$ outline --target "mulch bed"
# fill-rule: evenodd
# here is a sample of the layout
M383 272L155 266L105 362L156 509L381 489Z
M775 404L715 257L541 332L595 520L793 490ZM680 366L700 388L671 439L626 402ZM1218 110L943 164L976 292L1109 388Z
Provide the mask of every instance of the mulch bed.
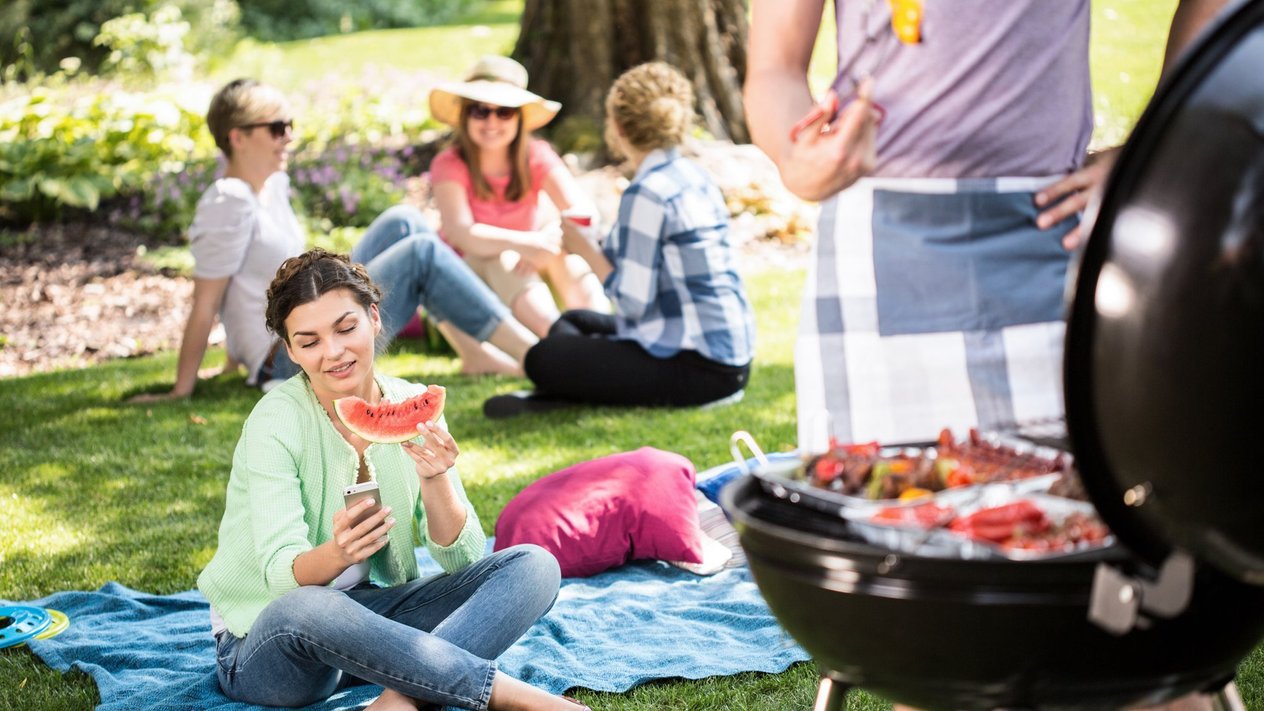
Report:
M105 227L78 225L52 225L21 232L21 244L0 246L0 332L0 378L66 368L83 367L114 358L139 356L178 347L192 292L192 279L153 271L137 259L137 249L146 243L141 237Z

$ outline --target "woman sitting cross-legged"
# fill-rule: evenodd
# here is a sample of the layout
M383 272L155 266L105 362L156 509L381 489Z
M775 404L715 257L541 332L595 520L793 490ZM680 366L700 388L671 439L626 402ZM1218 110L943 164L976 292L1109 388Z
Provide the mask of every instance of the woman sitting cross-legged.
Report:
M701 169L680 155L679 148L693 116L693 97L689 81L673 67L657 61L630 69L617 79L606 97L606 142L636 167L635 175L622 197L617 217L602 249L590 237L593 232L563 220L564 246L590 264L614 306L614 315L591 311L567 311L542 340L528 351L523 366L536 392L498 395L484 403L484 414L495 419L577 403L616 405L681 406L699 405L740 396L748 380L753 352L753 317L741 278L735 270L727 207L721 193Z
M243 363L247 368L247 383L262 385L287 378L298 372L280 343L268 333L264 323L265 288L284 259L301 254L307 240L291 206L289 180L286 170L294 120L280 91L247 78L225 84L213 97L207 115L208 126L227 162L224 176L209 186L199 201L188 235L195 263L192 302L182 338L175 384L168 393L136 396L133 402L192 396L199 376L208 377L212 372L198 373L217 314L225 329L229 370ZM417 209L402 205L388 209L373 222L351 253L386 289L381 313L389 338L403 328L419 307L473 341L474 346L464 351L463 372L519 374L521 358L537 338L516 321L496 297L437 236Z
M285 260L267 292L267 325L302 372L264 395L247 418L234 454L216 552L198 579L198 587L210 604L219 686L232 699L254 704L294 707L319 702L344 686L369 683L386 689L369 709L415 709L427 704L475 709L528 709L577 711L583 705L547 693L498 671L495 659L552 606L560 585L559 565L550 553L531 545L515 546L483 558L486 538L454 465L460 449L442 421L419 425L416 439L399 444L371 444L350 431L334 414L333 400L355 395L371 403L404 400L426 388L375 371L375 341L382 332L380 292L363 266L319 249ZM414 555L414 541L422 543L445 572L422 580ZM344 487L373 480L379 495L344 508Z

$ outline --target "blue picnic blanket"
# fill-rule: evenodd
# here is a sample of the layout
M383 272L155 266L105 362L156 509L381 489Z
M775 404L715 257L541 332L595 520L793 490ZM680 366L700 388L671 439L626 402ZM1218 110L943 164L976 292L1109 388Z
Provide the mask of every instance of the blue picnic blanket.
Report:
M557 694L573 687L620 693L649 680L675 677L693 679L750 671L779 672L809 656L782 630L769 611L744 565L703 578L660 562L637 562L585 579L566 579L553 609L498 660L502 671ZM210 633L207 601L196 590L161 596L134 591L112 581L95 592L61 592L25 604L57 609L69 615L71 626L55 638L30 641L31 650L53 668L63 672L77 666L97 682L104 711L143 709L182 711L192 708L236 711L253 707L231 701L220 693L214 673L214 642ZM327 701L307 708L328 711L359 708L381 692L377 686L346 688ZM440 572L423 548L417 552L423 575Z

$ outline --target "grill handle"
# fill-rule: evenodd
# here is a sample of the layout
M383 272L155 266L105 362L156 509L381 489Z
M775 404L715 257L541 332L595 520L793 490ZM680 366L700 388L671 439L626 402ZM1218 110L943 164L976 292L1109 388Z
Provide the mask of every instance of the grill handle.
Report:
M730 438L730 452L743 474L751 474L747 458L742 455L741 446L744 443L748 451L753 455L759 466L766 469L769 463L768 459L751 434L744 430L740 430L733 433Z

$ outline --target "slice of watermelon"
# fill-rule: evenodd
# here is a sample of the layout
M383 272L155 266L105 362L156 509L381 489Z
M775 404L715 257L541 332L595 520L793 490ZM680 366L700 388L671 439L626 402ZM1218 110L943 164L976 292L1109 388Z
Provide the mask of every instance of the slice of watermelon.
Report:
M425 392L399 403L382 401L375 406L358 397L341 398L334 401L334 409L339 418L348 429L365 440L378 443L399 443L418 436L417 424L436 421L441 417L447 391L442 386L430 385Z

